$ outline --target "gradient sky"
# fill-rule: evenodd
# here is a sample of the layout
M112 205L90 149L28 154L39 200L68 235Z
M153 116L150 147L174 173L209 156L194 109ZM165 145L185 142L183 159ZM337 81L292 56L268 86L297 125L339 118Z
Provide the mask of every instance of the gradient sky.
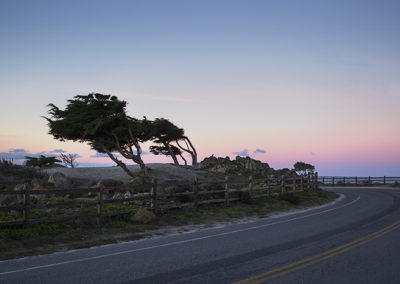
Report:
M234 157L238 153L248 153L257 159L267 162L274 168L291 167L297 160L314 164L321 175L400 175L400 1L339 1L292 1L286 0L266 1L189 1L10 1L0 0L0 93L2 105L0 116L0 156L10 158L26 153L59 152L78 153L81 166L93 164L113 164L108 158L90 157L96 154L86 144L57 142L48 133L46 122L41 116L46 115L48 102L62 107L75 95L97 92L115 95L128 102L128 112L131 116L153 118L164 116L185 129L198 151L201 159L210 155ZM168 162L171 160L145 155L146 162Z

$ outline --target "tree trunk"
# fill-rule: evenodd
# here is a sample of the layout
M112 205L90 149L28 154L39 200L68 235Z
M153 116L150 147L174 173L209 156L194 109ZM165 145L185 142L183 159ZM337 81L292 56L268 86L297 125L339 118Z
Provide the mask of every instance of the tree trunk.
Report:
M175 154L174 152L173 154L173 152L170 145L167 143L163 143L166 148L167 148L169 153L173 160L175 165L179 165L178 159L177 158Z
M187 166L187 162L185 158L184 158L182 154L178 155L181 157L184 162L185 166Z
M197 152L193 145L189 139L189 138L185 136L184 138L186 139L193 151L193 155L192 156L193 160L192 161L192 165L197 165Z
M119 160L115 157L114 157L112 153L105 149L105 147L103 147L103 149L112 160L119 166L130 176L133 178L135 178L135 176L127 167L123 162Z
M114 134L115 141L118 151L124 158L133 160L136 163L140 166L142 172L144 177L148 176L148 172L143 161L140 156L141 150L140 146L137 142L133 141L137 152L137 155L134 154L131 145L129 145L129 150L121 146L119 142L118 137ZM120 160L119 162L123 164ZM124 163L125 167L127 166ZM126 169L129 171L127 168Z
M184 136L183 137L183 138L186 144L187 148L182 147L179 143L178 140L175 141L179 148L184 151L190 154L192 158L192 164L193 166L197 164L197 153L191 142L188 137ZM192 150L189 149L191 148Z

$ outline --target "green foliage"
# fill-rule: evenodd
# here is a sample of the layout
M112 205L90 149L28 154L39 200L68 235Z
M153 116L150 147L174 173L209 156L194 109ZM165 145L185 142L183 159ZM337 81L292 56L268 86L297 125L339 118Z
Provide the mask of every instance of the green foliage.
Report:
M153 154L157 155L161 154L162 155L171 156L176 164L178 163L176 156L178 155L182 155L182 151L177 147L171 144L172 142L183 139L184 135L184 130L178 127L174 124L168 120L163 118L156 118L151 124L151 134L152 138L157 145L150 146L150 150Z
M29 239L45 235L56 235L61 233L64 227L64 223L54 223L52 224L36 224L32 225L27 228L22 228L18 226L9 228L3 228L0 231L0 240L20 240Z
M104 204L103 207L103 211L105 212L120 211L127 210L131 210L135 211L134 214L139 209L132 206L120 204Z
M58 203L70 203L75 202L72 199L60 196L53 196L48 198L44 201L46 202L53 203L55 204Z
M37 167L44 168L53 166L57 163L62 162L53 156L49 157L43 156L45 155L40 155L40 157L39 158L26 156L26 166L31 167Z
M30 214L30 218L33 219L40 219L52 217L53 215L44 210L38 209L31 209Z
M295 205L300 203L300 199L299 198L296 194L292 193L282 193L279 195L279 199L289 202Z
M303 162L296 162L293 167L296 172L301 175L307 175L309 172L310 174L314 172L315 168L313 165Z
M150 152L154 154L155 155L161 155L170 156L169 148L166 146L165 146L154 145L149 147ZM170 148L174 156L175 155L181 155L182 153L182 151L180 149L173 145L169 145Z
M69 140L88 143L93 149L101 153L107 153L111 159L124 169L129 175L134 176L126 167L124 163L119 160L111 153L117 151L124 157L132 160L140 165L146 175L144 164L141 158L141 149L139 143L145 142L151 138L151 132L149 128L152 124L146 119L140 120L130 117L126 113L126 102L119 100L116 96L104 95L97 93L92 93L85 96L75 96L72 100L68 100L68 105L63 111L53 104L47 106L51 109L47 112L52 116L50 118L44 117L48 122L49 132L54 138L63 141Z
M62 110L53 104L49 104L50 109L48 112L52 118L47 118L49 129L49 133L57 139L61 141L69 140L81 142L88 142L95 149L101 152L105 151L98 145L103 143L112 148L115 148L114 141L112 134L112 129L119 129L127 120L126 109L126 102L118 100L116 96L104 95L96 93L85 96L75 96L72 100L68 100L68 104L65 110Z

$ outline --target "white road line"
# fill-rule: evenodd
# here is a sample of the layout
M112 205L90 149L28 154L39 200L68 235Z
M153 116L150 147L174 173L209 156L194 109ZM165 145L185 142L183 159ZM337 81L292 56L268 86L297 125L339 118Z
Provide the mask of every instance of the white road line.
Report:
M0 272L0 276L9 274L16 273L33 270L63 265L73 263L81 262L98 259L125 254L142 251L149 250L157 248L164 247L186 243L207 239L217 237L223 236L246 231L257 229L290 222L322 214L328 212L346 207L360 200L360 194L355 200L354 200L341 206L314 213L299 217L292 218L287 220L276 222L235 230L228 232L221 233L200 237L179 241L172 242L164 244L135 249L106 254L78 259L67 261L44 265L21 269L12 271Z

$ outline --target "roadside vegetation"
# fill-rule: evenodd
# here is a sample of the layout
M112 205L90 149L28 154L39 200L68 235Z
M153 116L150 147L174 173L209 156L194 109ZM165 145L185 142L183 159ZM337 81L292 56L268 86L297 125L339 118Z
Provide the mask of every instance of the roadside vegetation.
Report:
M299 192L295 195L290 193L270 198L260 198L250 203L238 202L232 203L228 206L220 205L203 205L197 208L193 206L188 206L178 209L169 210L161 213L152 221L148 223L138 223L132 221L132 216L141 208L136 205L124 205L108 204L104 206L104 212L130 209L131 213L104 219L102 226L97 226L92 218L83 218L73 221L44 224L34 224L25 229L18 226L0 229L0 248L2 252L0 259L6 259L63 250L86 247L103 244L137 239L147 237L211 226L220 223L233 222L247 218L263 218L286 210L304 208L321 204L334 200L338 196L334 193L320 190ZM44 218L58 214L35 208L31 213L37 218ZM0 221L7 221L15 219L4 213L0 213ZM69 202L68 199L59 198L53 202Z

